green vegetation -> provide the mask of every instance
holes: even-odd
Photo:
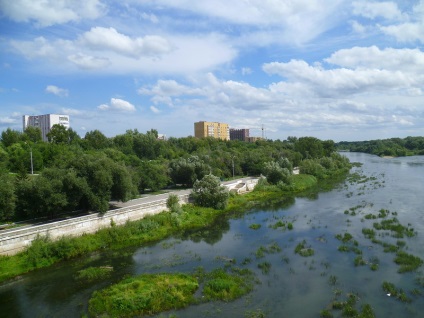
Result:
[[[50,142],[42,142],[40,129],[30,127],[24,133],[8,129],[1,133],[0,152],[0,179],[2,186],[0,190],[0,222],[5,223],[37,218],[53,218],[65,213],[69,215],[74,211],[95,211],[104,212],[108,210],[110,201],[125,201],[138,197],[140,193],[153,192],[169,187],[191,187],[195,182],[210,174],[222,179],[231,178],[234,172],[236,176],[268,175],[270,184],[275,186],[276,190],[290,192],[303,190],[315,184],[316,180],[307,175],[296,179],[291,175],[293,166],[298,166],[302,159],[312,160],[315,165],[319,165],[320,175],[316,178],[322,178],[348,171],[350,165],[346,158],[335,153],[334,141],[323,141],[310,137],[295,138],[291,137],[283,141],[262,140],[254,143],[235,141],[227,141],[211,138],[200,139],[191,137],[159,140],[157,131],[153,129],[144,133],[134,130],[128,130],[123,134],[108,138],[97,130],[87,132],[82,139],[75,131],[58,125],[53,128],[49,135]],[[31,171],[30,152],[35,175],[28,175]],[[278,166],[276,177],[269,171]]]
[[[407,302],[407,303],[411,302],[411,299],[407,297],[406,293],[401,289],[397,289],[393,283],[390,283],[385,281],[382,285],[383,290],[387,293],[388,296],[393,297],[403,302]]]
[[[261,228],[261,224],[255,223],[256,224],[251,224],[249,227],[250,229],[257,230]]]
[[[348,293],[345,300],[340,300],[336,298],[329,306],[329,308],[321,310],[320,317],[334,317],[333,312],[335,311],[339,311],[341,312],[341,317],[346,317],[369,318],[376,318],[375,314],[372,308],[369,304],[364,304],[360,310],[357,308],[359,297],[352,293]],[[336,314],[338,318],[340,315]],[[339,296],[339,294],[336,295]]]
[[[104,279],[110,276],[112,271],[113,271],[113,268],[109,266],[103,266],[99,267],[89,267],[85,269],[78,271],[75,277],[76,280],[84,283],[96,281]]]
[[[424,155],[424,137],[412,137],[410,136],[402,139],[400,138],[394,138],[379,140],[364,141],[354,142],[345,142],[345,141],[337,143],[336,146],[338,150],[348,150],[356,152],[362,152],[376,155],[381,156],[401,156],[420,155]]]
[[[403,251],[398,251],[394,260],[396,264],[400,265],[398,272],[401,273],[413,271],[420,267],[423,263],[422,259],[416,256],[407,253]]]
[[[314,251],[311,247],[307,247],[307,244],[305,240],[304,240],[296,245],[294,253],[298,254],[303,257],[307,257],[312,256],[316,253]]]
[[[204,207],[209,207],[217,209],[225,209],[228,203],[229,193],[228,189],[220,184],[219,178],[210,174],[205,176],[200,180],[196,180],[193,186],[193,189],[191,195],[194,200],[195,204]]]
[[[145,274],[135,277],[125,279],[118,283],[99,291],[95,291],[89,302],[89,312],[91,316],[124,317],[142,316],[154,314],[169,310],[183,308],[200,302],[217,300],[230,301],[239,298],[248,293],[253,289],[254,277],[252,273],[245,269],[241,270],[235,268],[229,273],[221,269],[217,269],[209,273],[205,273],[200,269],[194,274]],[[195,296],[195,292],[201,288],[201,295]]]

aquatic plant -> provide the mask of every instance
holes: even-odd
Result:
[[[314,251],[311,247],[307,247],[306,244],[307,244],[305,240],[304,240],[298,244],[295,248],[295,253],[301,255],[299,256],[306,257],[313,256],[315,252]]]
[[[403,251],[399,251],[396,255],[394,262],[399,265],[401,266],[398,270],[399,273],[401,273],[413,271],[420,267],[423,263],[422,259],[416,256],[407,253]]]
[[[101,266],[99,267],[89,267],[85,269],[78,271],[74,278],[77,280],[85,283],[87,282],[91,282],[104,279],[110,276],[112,271],[113,271],[113,267],[109,266]]]

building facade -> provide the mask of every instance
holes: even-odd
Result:
[[[200,138],[211,137],[220,139],[225,140],[230,140],[230,138],[229,125],[225,123],[200,121],[201,122],[198,122],[194,123],[194,134],[196,138]]]
[[[48,114],[44,115],[31,116],[25,115],[23,117],[23,132],[26,128],[31,126],[40,128],[42,136],[43,141],[48,141],[47,135],[50,131],[53,125],[57,124],[62,125],[68,129],[70,128],[70,124],[69,115]]]
[[[250,135],[249,129],[235,129],[231,128],[230,131],[230,140],[239,140],[248,142],[249,140],[249,133]]]

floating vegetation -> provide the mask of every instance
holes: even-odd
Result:
[[[327,309],[323,309],[320,313],[320,317],[334,317],[332,310],[333,311],[341,311],[341,317],[351,317],[372,318],[376,318],[375,314],[372,308],[368,303],[362,306],[361,310],[356,309],[359,297],[352,293],[347,294],[347,299],[343,300],[335,300],[329,305]],[[336,315],[339,316],[339,314]]]
[[[398,219],[396,217],[387,220],[383,220],[379,223],[373,223],[373,227],[377,230],[387,230],[393,232],[392,236],[396,238],[403,238],[405,234],[408,237],[412,237],[416,235],[416,234],[413,228],[406,227],[399,223]]]
[[[276,229],[281,229],[286,230],[284,229],[292,230],[293,228],[293,223],[291,222],[279,220],[276,223],[269,225],[269,228]]]
[[[363,258],[361,255],[357,255],[359,256],[356,256],[354,260],[354,264],[357,268],[357,266],[362,266],[367,264],[367,263]]]
[[[258,268],[261,269],[262,273],[264,274],[268,274],[270,270],[271,266],[271,263],[267,262],[263,262],[258,264]]]
[[[305,257],[313,256],[315,252],[314,251],[311,247],[307,247],[306,244],[307,244],[305,240],[302,241],[302,242],[297,245],[294,252],[299,255]]]
[[[261,228],[261,224],[260,224],[254,223],[256,224],[251,224],[249,227],[250,229],[257,230]]]
[[[98,281],[98,280],[102,280],[110,276],[113,270],[113,266],[102,266],[98,267],[89,267],[85,269],[78,271],[76,275],[75,274],[75,279],[78,281],[85,282],[83,283]]]
[[[385,281],[382,285],[383,290],[386,292],[387,296],[392,297],[394,297],[399,300],[403,302],[407,302],[407,303],[411,302],[411,299],[407,297],[406,293],[401,289],[397,289],[393,283],[390,283]]]
[[[215,300],[230,301],[238,298],[248,293],[252,290],[254,281],[253,273],[246,269],[242,269],[232,268],[230,274],[222,269],[217,269],[209,273],[199,270],[194,274],[185,274],[181,273],[171,274],[145,274],[125,279],[118,283],[101,290],[94,292],[92,297],[89,302],[89,316],[128,317],[150,315],[173,309],[180,309],[199,302]],[[203,284],[203,288],[199,294],[198,298],[194,297],[196,292]]]
[[[420,267],[423,263],[422,259],[416,256],[407,253],[403,251],[399,251],[396,255],[394,262],[399,265],[401,266],[398,270],[399,273],[401,273],[413,271]]]
[[[265,256],[265,254],[274,254],[279,252],[282,250],[280,246],[275,242],[266,247],[262,246],[261,246],[256,250],[255,254],[256,258],[261,258]]]

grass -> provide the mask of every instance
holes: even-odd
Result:
[[[261,228],[261,224],[260,224],[254,223],[256,224],[251,224],[249,227],[250,229],[257,230]]]
[[[391,283],[384,281],[382,285],[382,289],[386,292],[388,296],[393,297],[394,297],[399,300],[407,303],[411,302],[411,299],[407,297],[406,293],[401,289],[397,289],[393,283]]]
[[[89,302],[89,315],[95,317],[127,317],[151,315],[170,310],[180,309],[200,302],[217,300],[226,301],[231,301],[241,297],[253,289],[254,277],[250,270],[233,268],[230,273],[222,269],[217,269],[207,274],[201,269],[193,274],[176,273],[170,274],[144,274],[126,279],[102,290],[95,291]],[[200,293],[195,295],[199,289]]]
[[[296,245],[294,253],[301,255],[299,256],[306,257],[312,256],[316,253],[314,251],[311,247],[307,247],[306,244],[307,244],[305,240],[304,240],[300,243]]]
[[[113,268],[109,266],[103,266],[99,267],[89,267],[85,269],[78,271],[75,277],[76,280],[81,282],[88,283],[104,279],[110,276],[112,271],[113,271]]]
[[[414,271],[420,267],[423,263],[422,259],[416,256],[407,253],[403,251],[398,251],[394,260],[396,264],[400,265],[400,267],[398,270],[399,273],[409,272]]]

